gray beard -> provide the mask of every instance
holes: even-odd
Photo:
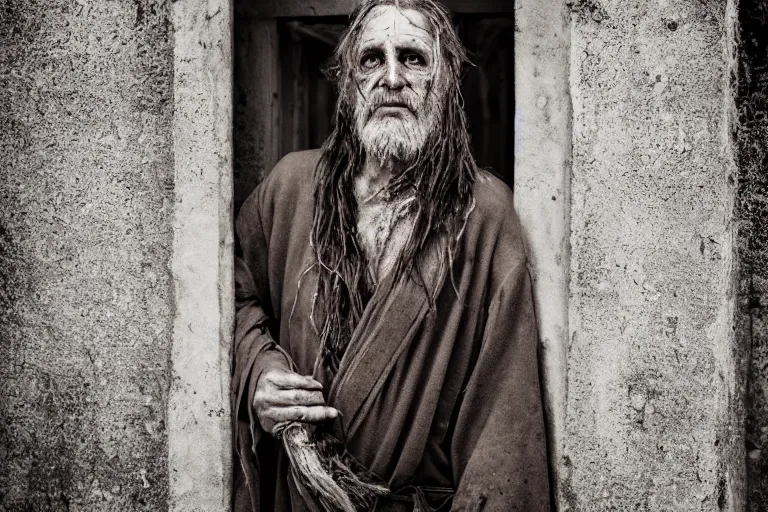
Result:
[[[433,105],[427,105],[422,116],[416,118],[410,115],[406,117],[380,117],[372,116],[366,122],[359,113],[356,124],[357,132],[366,155],[374,158],[382,164],[393,159],[405,163],[413,163],[426,145],[430,135],[435,130],[439,116],[440,109]]]
[[[386,117],[384,118],[371,118],[359,132],[361,142],[366,154],[376,159],[381,163],[394,159],[401,162],[413,162],[417,157],[420,150],[424,147],[427,137],[427,133],[423,122],[410,118],[405,119],[401,118]]]

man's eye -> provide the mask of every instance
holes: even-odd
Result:
[[[415,53],[407,53],[403,55],[402,59],[404,63],[410,66],[421,66],[425,65],[424,59],[419,55]]]
[[[361,62],[362,66],[367,69],[371,69],[376,67],[380,64],[381,60],[378,56],[373,54],[363,56]]]

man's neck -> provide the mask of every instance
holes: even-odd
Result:
[[[402,168],[402,164],[391,158],[384,162],[380,162],[374,158],[367,158],[359,174],[355,180],[355,195],[358,203],[366,202],[366,199],[375,195],[386,187],[392,176]]]
[[[408,210],[406,202],[400,201],[391,202],[380,194],[388,185],[392,177],[402,170],[402,166],[393,161],[381,163],[373,159],[368,159],[355,180],[355,195],[358,207],[357,226],[358,238],[369,266],[373,282],[377,283],[383,275],[393,268],[410,234],[414,221]]]

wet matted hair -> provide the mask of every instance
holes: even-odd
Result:
[[[358,85],[354,76],[361,33],[369,14],[378,7],[387,6],[418,11],[425,17],[435,41],[433,60],[435,64],[427,93],[441,95],[437,124],[424,145],[407,168],[393,177],[387,189],[388,198],[394,199],[412,196],[413,229],[393,270],[395,283],[416,270],[415,264],[429,243],[437,237],[446,241],[443,248],[448,265],[452,260],[460,234],[473,203],[473,189],[478,169],[471,152],[468,125],[461,92],[461,74],[468,61],[466,50],[454,30],[450,12],[436,0],[366,0],[350,15],[350,25],[336,49],[326,73],[336,84],[339,94],[335,117],[335,127],[325,142],[315,172],[314,216],[311,237],[318,275],[317,290],[311,311],[322,344],[322,365],[334,375],[338,369],[339,361],[371,295],[374,284],[370,282],[366,259],[357,238],[357,204],[354,194],[354,179],[364,165],[365,153],[355,126],[355,102]]]

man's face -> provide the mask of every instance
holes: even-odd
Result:
[[[354,77],[357,89],[355,103],[356,128],[367,154],[376,157],[381,163],[393,158],[403,162],[412,162],[439,120],[440,104],[444,95],[433,87],[437,63],[435,59],[435,41],[422,14],[410,9],[401,10],[393,6],[383,6],[372,10],[364,22],[356,55]]]

